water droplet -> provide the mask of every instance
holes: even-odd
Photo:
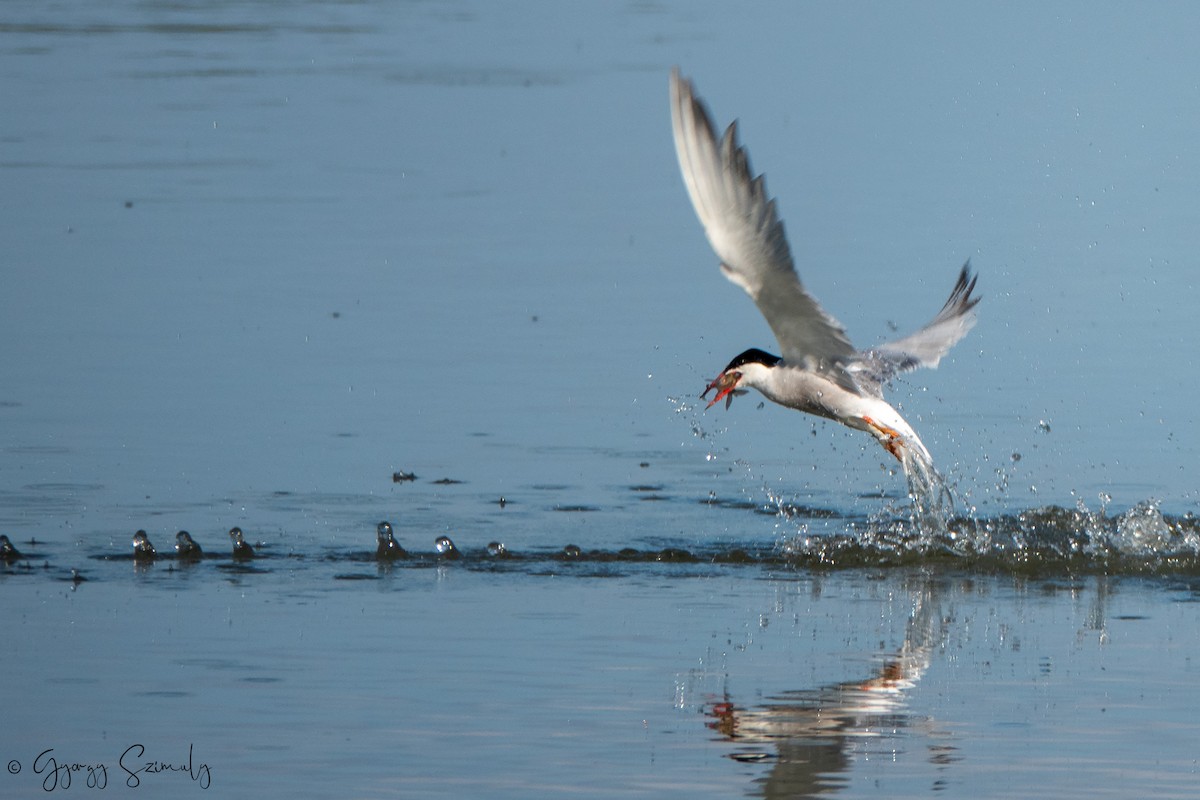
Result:
[[[435,542],[435,547],[438,553],[442,558],[451,559],[455,559],[459,558],[461,554],[452,541],[448,536],[439,536]]]

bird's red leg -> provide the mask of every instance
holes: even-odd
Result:
[[[899,461],[903,462],[903,459],[901,447],[903,443],[903,436],[899,432],[892,428],[874,421],[871,417],[864,415],[862,418],[865,423],[883,436],[880,440],[884,447]]]

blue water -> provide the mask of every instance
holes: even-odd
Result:
[[[1189,796],[1194,784],[1197,532],[1198,375],[1190,369],[1200,114],[1192,6],[826,6],[690,4],[274,3],[16,3],[0,8],[0,343],[0,528],[25,555],[0,569],[7,644],[0,667],[10,692],[0,744],[0,796],[29,796],[44,786],[33,762],[43,750],[108,769],[108,792],[143,797],[203,792],[194,766],[208,764],[211,790],[233,796],[890,796]],[[724,124],[737,117],[756,169],[767,173],[805,283],[863,347],[925,322],[938,308],[967,257],[979,274],[979,324],[934,371],[908,375],[890,392],[958,495],[957,519],[933,541],[908,519],[903,475],[869,437],[745,397],[705,412],[696,395],[736,352],[775,344],[753,305],[720,275],[682,186],[670,136],[666,75],[677,64]],[[165,555],[177,530],[188,529],[211,557],[189,568],[167,559],[135,569],[129,539],[142,528]],[[193,747],[192,771],[151,774],[131,790],[117,760],[133,743],[174,764]],[[375,524],[389,518],[414,558],[383,569],[372,560]],[[227,529],[238,524],[266,557],[242,566],[229,560]],[[448,533],[466,554],[459,563],[438,562],[432,541]],[[517,558],[488,560],[488,542],[502,541]]]

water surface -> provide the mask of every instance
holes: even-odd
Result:
[[[106,770],[109,793],[174,797],[208,790],[236,796],[928,796],[1188,796],[1195,779],[1195,647],[1197,380],[1190,358],[1198,151],[1192,6],[970,9],[950,4],[908,9],[639,3],[595,7],[458,3],[6,3],[0,22],[0,227],[6,282],[0,297],[0,527],[24,554],[0,570],[9,645],[0,665],[10,688],[0,793],[23,797],[44,787],[43,750]],[[896,464],[867,437],[746,398],[704,413],[695,396],[734,353],[774,344],[752,304],[720,276],[687,200],[672,153],[666,83],[673,64],[692,78],[722,124],[738,116],[756,168],[767,172],[806,284],[865,347],[934,314],[967,257],[980,274],[980,323],[936,371],[910,375],[891,391],[958,495],[957,517],[936,533],[914,527]],[[139,528],[166,554],[177,530],[188,529],[211,556],[196,564],[133,564],[129,538]],[[373,559],[375,524],[389,518],[413,558],[381,568]],[[146,774],[130,789],[119,758],[134,743],[147,759],[190,769]],[[235,564],[225,531],[238,524],[265,557]],[[452,564],[435,558],[433,540],[449,533],[465,556]],[[504,542],[514,559],[488,558],[490,541]]]

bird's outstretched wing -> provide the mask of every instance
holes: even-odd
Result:
[[[931,321],[913,334],[862,353],[856,363],[848,367],[860,385],[872,381],[875,391],[897,374],[921,367],[935,368],[947,351],[967,334],[977,321],[974,310],[980,298],[972,296],[978,277],[971,274],[969,259],[964,265],[949,297],[942,309]]]
[[[736,122],[730,125],[718,143],[710,116],[689,82],[673,68],[670,80],[671,106],[675,144],[682,174],[694,207],[726,277],[743,288],[755,302],[779,342],[784,362],[813,369],[840,371],[839,367],[856,355],[842,325],[805,290],[795,270],[783,226],[776,213],[775,201],[767,197],[763,176],[752,177],[747,151],[738,144]]]

